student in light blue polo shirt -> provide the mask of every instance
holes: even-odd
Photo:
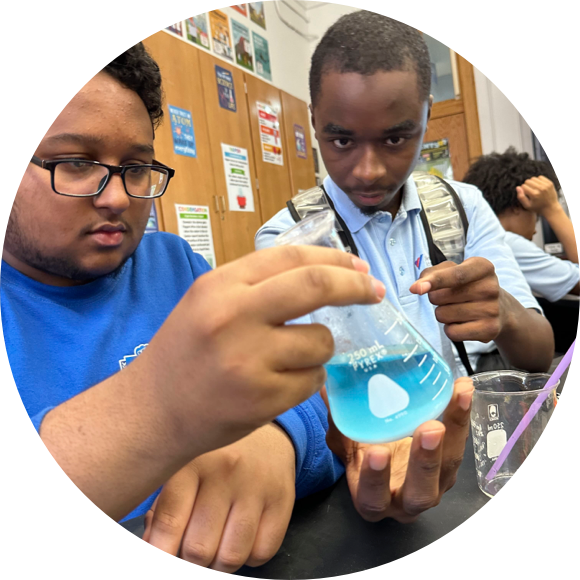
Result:
[[[419,211],[420,203],[411,174],[418,158],[432,107],[430,92],[431,71],[428,49],[417,32],[378,14],[361,11],[342,17],[327,31],[314,52],[310,72],[311,115],[322,158],[329,174],[323,184],[336,209],[350,230],[361,257],[369,263],[371,273],[386,285],[388,298],[401,310],[453,368],[455,359],[451,341],[474,340],[485,343],[495,340],[503,355],[516,366],[533,371],[547,371],[554,353],[553,334],[504,240],[505,231],[477,188],[453,182],[464,206],[469,222],[465,260],[460,266],[448,261],[432,267]],[[379,453],[381,446],[359,444],[341,435],[331,423],[326,439],[331,449],[342,459],[355,505],[360,482],[356,466],[372,453]],[[374,489],[384,486],[384,500],[366,508],[377,520],[384,516],[412,485],[391,474],[389,450],[385,451],[383,464],[374,466]],[[456,431],[448,428],[444,434],[442,468],[429,502],[433,501],[453,485],[453,478],[443,475],[451,463],[461,461],[465,443]],[[283,209],[260,229],[255,237],[258,250],[273,245],[275,236],[294,225],[288,209]],[[417,507],[407,501],[401,521],[411,521]],[[424,472],[417,480],[426,480]]]
[[[495,342],[503,357],[512,365],[531,371],[548,370],[553,354],[553,334],[516,262],[499,221],[477,187],[452,182],[463,203],[469,223],[464,263],[445,262],[434,267],[430,264],[427,242],[419,215],[420,204],[411,174],[418,158],[431,110],[429,58],[426,46],[399,52],[389,48],[373,49],[367,40],[380,35],[385,24],[379,15],[362,11],[341,18],[327,33],[313,54],[310,75],[312,121],[321,154],[328,173],[323,186],[350,230],[361,257],[370,263],[372,273],[386,285],[388,298],[402,311],[445,359],[454,367],[452,341]],[[295,223],[285,208],[262,227],[256,235],[256,247],[260,249],[273,245],[275,236]],[[360,27],[361,35],[352,34],[353,27]]]

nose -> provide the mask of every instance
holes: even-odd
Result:
[[[387,173],[386,168],[383,163],[380,156],[373,146],[369,145],[362,150],[362,153],[353,171],[353,177],[363,184],[368,186],[373,184],[383,178]]]
[[[120,174],[113,174],[104,190],[98,195],[93,198],[94,207],[102,209],[107,209],[113,213],[119,215],[121,214],[129,208],[131,201],[125,190]]]

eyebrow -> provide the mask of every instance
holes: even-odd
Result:
[[[61,133],[47,138],[46,143],[72,143],[80,145],[88,145],[97,146],[102,145],[107,141],[101,137],[93,135],[87,135],[71,133]],[[154,154],[154,147],[150,144],[140,143],[136,143],[129,146],[131,150],[139,153],[150,154]]]
[[[417,128],[417,124],[415,121],[408,119],[388,128],[383,131],[384,135],[390,134],[401,131],[413,131]],[[323,132],[332,135],[351,136],[355,136],[355,131],[347,129],[339,125],[333,123],[329,123],[324,127]]]

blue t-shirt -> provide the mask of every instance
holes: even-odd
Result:
[[[38,431],[45,414],[53,408],[120,371],[140,354],[194,281],[211,268],[181,237],[165,233],[154,233],[144,237],[135,252],[120,269],[109,275],[83,285],[72,287],[54,287],[34,281],[3,262],[1,282],[1,299],[2,321],[7,352],[15,382],[26,409]],[[285,413],[279,420],[294,443],[297,458],[296,493],[300,497],[332,483],[341,472],[341,467],[323,444],[327,424],[326,409],[321,400],[305,403],[299,410]],[[124,519],[129,519],[145,514],[156,497],[157,491]]]

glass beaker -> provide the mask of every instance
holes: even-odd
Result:
[[[487,480],[486,476],[515,430],[539,395],[544,393],[543,388],[550,376],[549,374],[539,373],[530,374],[518,371],[505,370],[480,373],[473,376],[474,390],[471,414],[471,423],[478,485],[482,492],[492,498],[508,482],[532,450],[550,419],[557,402],[556,391],[559,381],[552,388],[546,399],[510,451],[501,467],[492,479]]]
[[[453,377],[449,367],[404,316],[385,297],[380,304],[372,305],[356,305],[344,307],[325,307],[311,314],[312,321],[329,327],[335,342],[335,355],[325,366],[328,374],[326,385],[332,417],[338,429],[350,439],[363,443],[384,443],[410,436],[419,425],[440,415],[449,403],[453,390]],[[333,210],[325,210],[306,218],[276,238],[276,245],[317,245],[345,250],[335,228],[335,218]]]

